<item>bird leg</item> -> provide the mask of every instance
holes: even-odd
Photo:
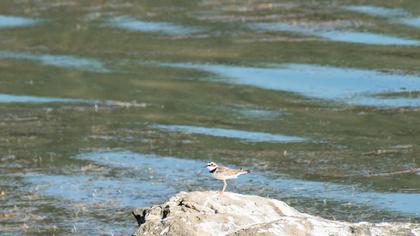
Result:
[[[228,181],[224,180],[224,185],[222,191],[221,190],[220,195],[224,195],[223,194],[227,186],[227,182]]]

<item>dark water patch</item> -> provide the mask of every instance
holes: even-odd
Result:
[[[275,173],[261,173],[257,170],[249,175],[242,176],[235,181],[235,191],[252,194],[266,194],[278,198],[302,198],[327,200],[334,202],[341,202],[345,204],[364,205],[375,209],[396,212],[406,215],[420,217],[420,205],[416,204],[420,199],[420,193],[376,192],[370,192],[356,185],[350,185],[294,179]],[[204,167],[205,161],[199,161],[184,159],[173,157],[163,157],[152,154],[144,154],[123,150],[108,150],[82,153],[74,158],[96,162],[94,163],[117,168],[133,169],[136,173],[143,172],[147,175],[150,181],[160,180],[179,191],[192,188],[193,189],[205,187],[210,188],[217,188],[219,181],[211,179],[203,178],[209,173]],[[160,193],[160,189],[156,189],[155,194],[164,196],[171,193],[166,192]],[[136,188],[138,191],[142,191],[142,179]],[[261,186],[264,186],[265,191],[261,193]]]
[[[0,59],[28,60],[37,62],[46,65],[55,66],[61,68],[72,69],[76,69],[88,71],[99,72],[110,72],[104,65],[101,61],[94,59],[65,55],[59,55],[39,54],[35,54],[27,52],[0,51]]]
[[[161,66],[165,66],[198,70],[215,74],[219,77],[216,81],[220,81],[220,76],[225,82],[237,84],[253,86],[264,89],[293,92],[308,97],[333,100],[350,104],[373,106],[387,106],[391,107],[410,106],[420,106],[420,99],[403,97],[383,98],[374,97],[376,94],[385,93],[396,93],[407,92],[408,88],[411,92],[420,91],[420,77],[416,76],[392,73],[386,73],[378,71],[361,69],[344,68],[325,66],[301,64],[288,64],[269,67],[264,68],[260,67],[247,67],[207,64],[168,63],[162,63]]]
[[[99,204],[106,208],[125,208],[147,206],[161,200],[162,195],[167,196],[175,193],[174,190],[163,184],[150,182],[146,182],[133,179],[122,179],[105,177],[91,176],[75,176],[55,175],[33,174],[25,174],[25,181],[29,183],[33,186],[32,190],[41,194],[70,201],[93,205],[94,204]]]
[[[376,33],[366,32],[348,31],[342,30],[324,29],[320,27],[313,27],[302,25],[297,25],[282,23],[254,23],[250,24],[251,28],[261,31],[278,32],[291,32],[311,36],[315,36],[332,41],[352,43],[368,44],[373,45],[389,45],[412,46],[416,46],[420,45],[420,40],[411,39],[388,35]]]
[[[190,134],[198,134],[218,137],[227,138],[239,139],[248,142],[259,142],[280,143],[299,142],[303,142],[307,139],[300,137],[275,134],[259,132],[247,131],[230,129],[216,128],[211,128],[194,126],[180,125],[153,125],[150,127],[157,129],[170,132],[176,132]]]
[[[119,28],[131,31],[147,32],[154,33],[160,33],[172,35],[187,35],[201,32],[203,31],[197,28],[184,26],[166,22],[161,22],[143,21],[128,17],[122,16],[120,17],[115,17],[108,20],[109,25],[113,27]]]
[[[19,27],[28,26],[34,25],[39,23],[42,21],[30,18],[14,16],[10,16],[0,15],[0,29],[3,28]]]

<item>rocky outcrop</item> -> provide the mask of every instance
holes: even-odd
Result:
[[[133,213],[140,225],[134,235],[186,235],[236,235],[240,236],[263,235],[286,235],[297,236],[301,235],[328,236],[354,236],[413,235],[420,236],[420,224],[404,223],[380,223],[376,224],[364,222],[358,223],[352,223],[329,220],[299,212],[282,201],[255,196],[238,194],[226,192],[222,197],[216,192],[182,192],[171,198],[168,202],[145,209],[136,209]]]

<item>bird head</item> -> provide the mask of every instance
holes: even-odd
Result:
[[[211,171],[217,168],[218,167],[216,163],[212,162],[209,162],[205,167]]]

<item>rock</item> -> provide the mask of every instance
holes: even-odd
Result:
[[[287,235],[296,236],[301,235],[354,236],[413,235],[420,236],[420,224],[406,223],[369,223],[365,222],[353,223],[329,220],[299,212],[282,201],[256,196],[226,192],[222,197],[216,192],[182,192],[171,198],[168,202],[145,209],[136,209],[133,213],[140,226],[134,235],[138,236],[143,235],[186,235],[235,235],[239,236],[264,235]]]

